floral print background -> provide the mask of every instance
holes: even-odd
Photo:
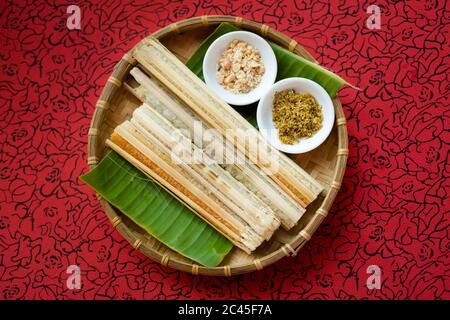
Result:
[[[55,0],[29,1],[2,1],[0,13],[1,42],[0,67],[0,299],[236,299],[240,298],[287,299],[450,299],[449,187],[450,183],[449,144],[450,10],[446,1],[289,1],[177,1],[169,0],[151,1],[135,0],[79,1],[81,12],[81,30],[67,29],[67,6],[77,2]],[[309,50],[318,61],[361,89],[344,88],[339,93],[348,121],[350,155],[343,186],[327,219],[297,257],[284,259],[258,272],[229,278],[193,276],[160,266],[133,249],[109,223],[92,191],[76,178],[87,171],[87,134],[95,103],[116,62],[143,37],[174,21],[205,14],[226,14],[240,16],[268,24],[292,37]],[[381,30],[370,30],[366,25],[366,6],[376,3],[381,9]],[[66,285],[66,267],[77,264],[81,269],[81,289],[69,290]],[[374,264],[381,267],[381,289],[367,289],[367,266]]]

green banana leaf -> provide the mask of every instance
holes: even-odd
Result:
[[[200,218],[160,186],[152,182],[144,174],[115,152],[111,150],[96,167],[86,174],[79,178],[89,185],[103,197],[151,235],[172,249],[200,264],[211,267],[217,266],[233,247],[232,243]]]
[[[274,43],[269,41],[277,60],[278,66],[277,81],[291,77],[301,77],[310,79],[321,85],[328,93],[332,97],[334,97],[343,84],[347,84],[347,82],[338,76],[315,63],[309,61],[285,49]],[[203,60],[207,50],[212,43],[221,36],[227,33],[240,30],[235,26],[228,23],[221,23],[211,35],[206,38],[197,50],[186,63],[186,66],[197,75],[200,79],[204,80],[202,69]],[[254,126],[256,127],[256,104],[249,106],[233,106],[236,110]]]

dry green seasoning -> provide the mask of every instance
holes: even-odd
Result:
[[[279,131],[279,138],[282,143],[287,144],[296,144],[301,138],[310,137],[322,127],[323,117],[321,107],[316,100],[314,96],[309,93],[299,93],[292,89],[275,92],[273,111],[273,119],[275,126]]]

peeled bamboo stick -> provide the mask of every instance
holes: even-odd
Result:
[[[185,144],[196,153],[205,158],[205,163],[197,163],[183,162],[181,158],[177,162],[177,166],[183,168],[191,176],[197,176],[201,183],[207,186],[209,191],[229,207],[234,207],[234,211],[245,221],[259,234],[267,240],[271,237],[274,231],[279,227],[280,223],[269,206],[268,206],[218,165],[194,145],[177,131],[175,127],[163,117],[144,104],[134,112],[131,122],[144,136],[167,155],[175,156],[173,150],[180,139],[185,139]],[[175,140],[172,137],[177,136]]]
[[[255,193],[264,202],[273,210],[275,214],[281,221],[283,228],[289,229],[296,224],[305,211],[305,209],[299,205],[290,197],[273,181],[265,176],[260,174],[259,170],[253,164],[238,160],[231,164],[222,164],[221,167],[228,171],[233,177]],[[199,118],[168,92],[159,84],[153,79],[149,77],[138,68],[134,68],[129,72],[141,86],[134,89],[128,86],[127,88],[135,95],[144,102],[148,103],[147,107],[151,108],[161,116],[168,120],[178,129],[187,129],[191,138],[194,134],[194,128],[195,122],[202,124],[202,130],[209,129],[199,119]],[[230,154],[236,152],[236,157],[245,159],[239,150],[230,150],[230,146],[227,144],[219,147],[225,146],[225,154],[227,163],[231,163]],[[213,157],[212,153],[219,152],[214,149],[217,145],[213,143],[213,150],[209,149],[207,155]],[[199,142],[194,139],[194,144]],[[182,134],[184,130],[179,130]],[[212,132],[213,136],[216,131]],[[215,136],[216,139],[220,137]],[[275,194],[279,195],[274,197]]]
[[[135,135],[132,135],[124,126],[120,125],[112,135],[111,140],[113,141],[107,144],[124,157],[131,155],[134,159],[134,164],[137,162],[142,163],[136,167],[142,170],[166,188],[171,190],[180,199],[184,202],[203,218],[237,246],[246,252],[249,253],[258,247],[264,239],[256,234],[252,229],[245,225],[242,221],[238,221],[232,213],[218,201],[214,199],[208,194],[207,190],[202,190],[190,180],[171,168],[139,140],[135,139]]]
[[[238,137],[236,145],[246,156],[254,161],[262,169],[300,204],[305,207],[314,200],[323,189],[314,179],[291,160],[267,144],[262,136],[243,118],[232,108],[211,92],[203,82],[199,79],[171,53],[155,39],[150,39],[135,51],[135,56],[138,62],[190,107],[207,122],[213,127],[221,131],[226,136],[226,129],[231,127],[237,130],[241,129],[251,133],[255,137],[258,146],[267,146],[267,159],[260,159],[254,150],[248,146],[241,133],[237,132]],[[269,160],[269,168],[279,164],[277,172],[271,172],[264,164],[264,160]]]
[[[156,164],[153,160],[127,141],[122,135],[126,136],[129,140],[129,134],[125,131],[120,133],[114,132],[111,137],[111,140],[107,141],[108,146],[120,154],[129,161],[134,165],[138,164],[137,167],[155,180],[159,184],[176,194],[178,198],[189,204],[193,208],[206,216],[210,222],[214,220],[214,226],[219,226],[218,230],[233,241],[238,241],[239,226],[232,221],[222,219],[217,212],[220,212],[220,208],[203,200],[207,198],[199,198],[204,194],[196,188],[188,189],[182,187],[179,180],[174,178],[165,170]],[[130,161],[131,157],[134,161]],[[221,228],[222,224],[225,227]],[[191,195],[195,192],[194,196]]]
[[[184,140],[184,145],[186,145],[203,159],[202,163],[197,163],[190,161],[187,163],[180,163],[179,165],[185,167],[191,174],[200,173],[203,177],[205,182],[212,181],[211,190],[217,197],[224,196],[221,200],[226,203],[230,202],[242,209],[238,211],[242,218],[247,220],[255,230],[267,239],[271,237],[274,231],[279,227],[280,223],[273,213],[272,209],[258,198],[244,186],[233,178],[229,173],[221,168],[214,160],[210,158],[200,149],[183,136],[171,123],[145,104],[134,111],[131,123],[137,122],[150,133],[154,135],[156,139],[165,144],[166,152],[172,152],[179,142]],[[175,137],[175,141],[169,138],[170,137]]]
[[[194,185],[202,190],[204,195],[209,196],[212,200],[219,204],[220,207],[226,207],[225,212],[220,212],[220,214],[225,214],[224,219],[231,220],[234,224],[238,226],[237,229],[246,227],[247,225],[246,221],[235,215],[233,213],[242,209],[235,204],[229,201],[229,199],[222,194],[216,193],[212,194],[211,190],[215,187],[207,181],[197,172],[190,170],[186,170],[186,166],[177,164],[171,161],[167,151],[166,152],[165,147],[158,143],[157,139],[139,125],[133,124],[133,127],[127,128],[131,131],[135,138],[152,150],[156,152],[160,158],[164,160],[173,170],[176,170],[187,179],[194,183]]]

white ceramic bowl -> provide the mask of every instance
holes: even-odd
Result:
[[[228,103],[234,105],[247,105],[259,100],[275,81],[277,73],[277,61],[274,53],[268,42],[261,37],[251,32],[243,31],[234,31],[226,34],[218,38],[211,44],[206,53],[203,62],[203,73],[205,81],[209,88],[215,92],[218,96]],[[244,41],[257,48],[265,65],[265,71],[259,84],[256,88],[247,93],[237,94],[227,90],[218,83],[217,78],[217,68],[219,59],[230,43],[234,39]]]
[[[257,110],[257,124],[262,135],[266,138],[269,143],[277,149],[284,152],[293,154],[304,153],[312,150],[324,142],[329,135],[333,127],[335,115],[332,100],[324,88],[317,83],[311,80],[303,78],[287,78],[275,83],[265,94],[259,102]],[[323,127],[311,137],[307,138],[303,138],[296,144],[291,145],[282,143],[278,136],[278,131],[275,127],[272,115],[274,96],[275,92],[284,90],[287,89],[293,89],[301,93],[311,93],[316,99],[322,109],[323,119]]]

